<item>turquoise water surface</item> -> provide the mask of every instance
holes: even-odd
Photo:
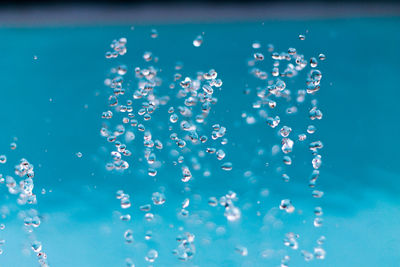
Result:
[[[13,168],[24,157],[35,167],[34,188],[41,225],[30,233],[26,231],[22,211],[30,210],[29,205],[17,205],[17,195],[10,194],[5,184],[0,184],[0,223],[5,225],[0,236],[6,242],[1,246],[0,267],[39,266],[30,244],[36,239],[41,241],[49,266],[127,266],[126,257],[138,266],[279,266],[285,255],[290,256],[289,266],[400,266],[400,170],[397,153],[399,146],[397,137],[400,130],[398,114],[400,55],[400,17],[312,20],[267,20],[263,22],[248,22],[185,24],[0,28],[1,41],[0,78],[1,82],[0,113],[0,154],[7,155],[7,162],[0,165],[0,174],[16,176]],[[99,132],[102,127],[112,128],[121,123],[123,116],[104,121],[101,114],[110,109],[108,99],[113,91],[103,83],[105,79],[114,77],[109,69],[125,64],[128,70],[125,76],[126,99],[131,99],[137,84],[134,74],[135,67],[157,66],[161,84],[154,89],[168,100],[166,104],[160,106],[145,124],[155,139],[161,140],[164,149],[157,151],[157,176],[148,176],[148,164],[143,156],[143,133],[133,126],[136,138],[127,146],[133,155],[126,159],[130,166],[126,171],[105,170],[113,147]],[[257,100],[257,87],[266,87],[267,82],[255,78],[248,64],[256,51],[265,54],[265,60],[255,66],[266,71],[271,79],[272,61],[267,44],[273,44],[276,51],[286,52],[292,46],[308,60],[322,53],[326,55],[326,61],[319,61],[318,68],[322,73],[321,89],[314,95],[308,95],[303,104],[296,104],[298,116],[287,115],[285,111],[293,102],[280,98],[273,112],[263,105],[267,113],[280,116],[281,124],[272,130],[253,103]],[[207,72],[214,68],[224,84],[213,92],[218,99],[204,123],[197,127],[210,138],[204,145],[192,146],[188,139],[186,148],[181,150],[169,137],[175,131],[181,138],[185,132],[179,129],[182,118],[175,125],[169,121],[168,107],[184,106],[182,98],[175,97],[180,88],[179,81],[171,88],[176,72],[195,80],[197,71]],[[322,198],[314,198],[308,180],[313,169],[308,144],[317,140],[323,141],[322,163],[316,189],[325,192]],[[234,203],[242,215],[236,220],[228,221],[223,205],[213,207],[208,204],[210,197],[220,198],[231,190],[235,192],[238,199]],[[281,139],[276,132],[287,123],[292,129],[291,138],[295,140],[290,167],[282,163]],[[180,260],[171,252],[180,246],[175,237],[186,232],[195,234],[193,256],[186,261]],[[127,53],[114,59],[105,59],[113,39],[127,38]],[[163,205],[152,205],[153,221],[147,221],[139,206],[152,203],[153,192],[163,192],[166,199]],[[308,70],[285,82],[294,100],[298,90],[305,89]],[[227,145],[211,138],[214,123],[226,127]],[[322,120],[310,120],[307,115],[314,97],[324,115]],[[322,247],[326,252],[325,258],[306,261],[301,251],[313,252],[314,247]],[[123,210],[115,194],[119,189],[130,195],[131,207]],[[221,162],[212,154],[201,155],[210,146],[225,150],[226,156]],[[297,234],[298,250],[284,245],[285,234],[290,232]],[[314,227],[314,209],[317,205],[323,208],[322,227]],[[303,142],[297,141],[297,134],[304,133],[310,123],[318,129]],[[278,208],[282,199],[290,199],[296,209],[292,214]],[[191,168],[192,180],[183,183],[181,167],[185,164]],[[187,197],[190,201],[187,217],[180,215],[182,202]],[[159,254],[152,264],[144,258],[152,248]],[[133,103],[135,119],[141,120],[140,107],[142,100]],[[134,242],[126,244],[123,234],[128,229],[132,230]],[[146,62],[142,56],[147,50],[159,59]],[[193,47],[193,40],[204,32],[201,47]],[[231,172],[220,169],[223,162],[233,163]],[[120,216],[128,213],[132,216],[129,222],[121,221]],[[179,163],[175,150],[184,155],[184,163]],[[151,29],[157,29],[158,38],[151,38]],[[262,45],[258,50],[251,47],[255,40]],[[321,235],[327,238],[322,245],[316,244]],[[283,181],[282,173],[290,175],[290,182]],[[272,153],[274,145],[279,145],[277,154]],[[17,144],[17,149],[9,149],[12,142]],[[299,40],[299,34],[305,34],[306,40]]]

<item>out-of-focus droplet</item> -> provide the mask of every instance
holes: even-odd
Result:
[[[295,209],[295,208],[292,204],[290,200],[291,199],[283,199],[280,204],[279,208],[282,210],[284,210],[288,213],[293,213]]]
[[[161,205],[165,203],[166,199],[164,193],[156,192],[155,191],[152,195],[152,200],[155,205]]]
[[[202,35],[198,35],[193,41],[193,45],[196,47],[200,47],[201,46],[203,42],[203,39]]]
[[[231,171],[233,167],[233,164],[230,162],[226,162],[221,165],[221,169],[227,171]]]
[[[303,256],[305,261],[309,261],[313,260],[314,256],[313,254],[307,251],[303,250],[302,249],[301,253]]]
[[[248,249],[246,247],[238,245],[238,246],[235,247],[235,251],[241,255],[243,256],[247,256],[248,254]]]
[[[314,247],[314,254],[315,258],[321,260],[325,259],[325,257],[326,253],[324,249],[320,247],[316,247],[315,249]]]
[[[132,243],[133,241],[133,234],[132,230],[128,229],[129,230],[126,230],[124,234],[124,238],[126,243]]]
[[[151,263],[155,261],[158,257],[158,252],[156,250],[152,249],[148,251],[145,257],[145,259],[146,261]]]
[[[151,36],[150,34],[151,38],[153,38],[154,39],[158,37],[158,31],[155,29],[151,29]]]

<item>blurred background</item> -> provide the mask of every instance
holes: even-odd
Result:
[[[128,266],[132,262],[137,266],[282,266],[289,255],[288,266],[400,266],[400,170],[397,152],[399,148],[398,73],[400,69],[400,5],[394,1],[362,1],[358,2],[322,1],[309,2],[241,1],[180,1],[168,2],[116,1],[50,2],[6,1],[0,8],[0,48],[2,55],[0,62],[0,155],[6,155],[8,161],[0,166],[2,177],[10,175],[17,179],[13,168],[24,157],[35,167],[34,192],[37,196],[37,205],[18,205],[16,195],[11,194],[4,181],[0,185],[0,237],[0,266],[39,266],[40,257],[32,249],[33,241],[40,241],[50,266]],[[267,82],[254,78],[251,63],[256,52],[262,53],[266,59],[254,65],[270,74],[274,63],[269,44],[278,52],[286,52],[292,47],[308,61],[322,53],[327,57],[317,65],[323,76],[320,90],[315,96],[324,115],[322,121],[312,121],[318,130],[303,143],[296,141],[297,134],[305,133],[310,121],[308,114],[313,97],[308,96],[303,104],[295,104],[299,114],[293,118],[284,111],[294,102],[280,100],[273,114],[281,117],[282,123],[290,123],[295,141],[292,166],[282,165],[282,152],[273,153],[275,145],[280,145],[279,128],[271,129],[254,105],[259,87],[265,87]],[[143,133],[134,128],[135,139],[128,146],[133,155],[128,161],[130,168],[122,172],[105,169],[113,147],[99,133],[105,125],[111,130],[118,125],[117,116],[106,123],[101,114],[109,109],[111,90],[104,81],[115,76],[114,68],[126,64],[126,99],[131,98],[137,84],[135,68],[156,67],[161,81],[156,93],[170,97],[167,105],[160,106],[146,125],[164,144],[164,149],[156,153],[161,165],[155,178],[147,175],[148,165],[143,158]],[[186,163],[193,167],[193,180],[186,184],[181,182],[182,173],[173,150],[177,149],[169,137],[173,131],[182,132],[169,121],[168,108],[182,106],[182,99],[176,97],[179,85],[174,75],[195,79],[198,71],[205,72],[215,68],[224,85],[214,93],[218,100],[201,129],[209,135],[209,141],[203,146],[191,146],[184,153]],[[317,183],[324,196],[315,200],[308,185],[312,167],[308,144],[317,140],[323,141],[321,173]],[[226,219],[223,206],[210,207],[208,198],[225,196],[230,189],[238,195],[235,205],[241,210],[241,218],[233,223]],[[171,252],[180,245],[175,239],[186,231],[195,234],[195,255],[187,261],[180,260]],[[212,155],[200,156],[209,143],[223,149],[234,168],[230,171],[221,170],[221,162]],[[127,38],[127,54],[108,60],[105,55],[113,40]],[[212,143],[210,135],[214,123],[226,127],[228,144]],[[286,82],[294,97],[298,90],[304,89],[307,76],[305,72]],[[131,208],[124,210],[115,195],[119,189],[130,195]],[[38,215],[42,224],[35,229],[23,225],[27,214]],[[297,233],[298,250],[284,245],[285,233]],[[293,214],[278,209],[282,199],[290,199],[296,208]],[[153,192],[164,192],[166,200],[164,205],[152,205]],[[314,226],[315,206],[323,207],[322,227]],[[181,203],[186,198],[190,199],[187,217],[181,217]],[[149,203],[154,219],[150,222],[140,207]],[[159,254],[153,263],[145,259],[152,248]],[[126,229],[132,229],[134,242],[126,244]],[[158,59],[147,62],[142,56],[149,51]],[[319,259],[315,247],[326,250],[325,259]],[[120,216],[128,213],[132,216],[129,222],[121,221]],[[203,42],[199,48],[193,42],[201,34]],[[290,182],[281,181],[283,171],[290,176]],[[135,102],[135,112],[140,108],[140,102]]]

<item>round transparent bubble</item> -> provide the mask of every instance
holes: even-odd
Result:
[[[314,254],[315,258],[321,260],[325,259],[325,257],[326,253],[324,249],[320,247],[316,247],[315,249],[314,247]]]
[[[152,249],[150,250],[149,250],[145,257],[145,260],[151,263],[155,261],[158,257],[158,252],[156,250]]]
[[[314,256],[313,254],[307,251],[303,250],[302,249],[301,253],[303,256],[305,261],[309,261],[313,260]]]
[[[165,203],[166,199],[164,193],[156,192],[155,191],[152,195],[152,200],[155,205],[161,205]]]
[[[229,220],[227,221],[231,221],[231,222],[239,220],[241,216],[241,212],[240,209],[232,205],[231,206],[227,206],[225,209],[224,216]]]

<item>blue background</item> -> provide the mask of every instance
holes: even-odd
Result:
[[[216,23],[211,24],[137,25],[131,31],[131,25],[66,27],[1,28],[0,90],[0,152],[7,155],[7,164],[0,166],[2,175],[10,174],[21,157],[27,158],[35,167],[35,190],[38,195],[37,209],[44,217],[42,225],[34,231],[48,255],[50,266],[124,266],[125,257],[131,257],[137,266],[145,266],[145,252],[154,247],[160,254],[153,266],[278,266],[286,249],[291,257],[291,266],[398,266],[400,259],[400,191],[398,155],[399,146],[398,75],[400,68],[400,18],[343,19]],[[142,56],[145,51],[151,51],[159,57],[160,76],[165,81],[159,90],[167,92],[177,60],[184,63],[183,75],[194,76],[195,72],[216,69],[224,83],[207,125],[218,123],[228,128],[227,158],[235,166],[231,172],[222,172],[216,159],[202,158],[202,166],[212,172],[212,176],[204,177],[194,174],[191,194],[183,193],[179,168],[165,164],[154,180],[141,171],[145,165],[133,159],[129,170],[122,174],[106,171],[104,166],[109,157],[106,152],[110,147],[99,134],[102,122],[101,113],[107,109],[108,91],[103,82],[110,68],[119,63],[127,64],[131,75],[135,66],[145,66]],[[311,170],[309,153],[298,154],[290,174],[292,181],[284,184],[276,170],[277,160],[269,155],[257,156],[260,148],[269,151],[280,140],[262,119],[249,126],[241,117],[242,112],[256,115],[251,106],[256,97],[254,89],[250,95],[243,95],[244,89],[260,85],[248,72],[247,61],[253,53],[251,43],[259,40],[266,55],[266,44],[273,43],[277,51],[286,51],[288,47],[295,47],[307,57],[325,53],[328,59],[319,65],[324,77],[318,94],[319,106],[324,113],[324,119],[317,123],[317,135],[324,143],[322,167],[318,185],[326,193],[321,200],[314,200],[307,185]],[[22,252],[29,242],[17,213],[14,196],[8,196],[4,185],[0,185],[0,205],[10,207],[11,213],[3,221],[7,227],[0,234],[6,240],[0,260],[0,266],[35,266],[37,257]],[[212,208],[207,205],[208,197],[225,195],[229,189],[237,192],[242,215],[240,222],[227,224],[222,207]],[[179,226],[195,234],[196,256],[188,263],[179,262],[171,252],[178,244],[174,239],[180,233]],[[154,223],[146,223],[138,206],[150,203],[151,193],[157,190],[164,185],[167,201],[163,206],[151,209],[157,215]],[[327,252],[326,260],[305,262],[300,254],[301,249],[311,251],[320,234],[328,238],[323,246]],[[122,189],[132,197],[131,222],[124,223],[119,220],[119,201],[114,197],[117,189]],[[128,37],[128,54],[113,60],[106,60],[104,56],[112,40],[121,37]],[[290,231],[300,234],[298,251],[290,251],[283,244],[284,234]],[[181,201],[191,196],[190,217],[186,222],[176,217]],[[317,203],[324,208],[324,225],[316,230],[312,224],[314,207]],[[290,198],[297,208],[295,214],[285,214],[277,209],[282,198]],[[168,105],[156,114],[151,123],[165,129]],[[309,120],[304,116],[291,123],[292,128],[304,131]],[[131,246],[124,243],[123,233],[128,227],[133,230],[135,241]],[[205,226],[208,221],[227,228],[222,236]],[[200,32],[205,32],[203,46],[194,48],[191,42]],[[238,244],[248,247],[249,255],[244,257],[233,251]],[[289,85],[294,89],[302,89],[304,77]],[[156,28],[160,34],[157,39],[150,39],[151,28]],[[144,232],[153,230],[152,241],[144,241]],[[263,199],[259,193],[267,187],[271,195]],[[14,152],[8,147],[15,137],[18,147]],[[264,258],[259,254],[266,249],[271,249],[269,257]],[[307,31],[306,40],[301,42],[297,36]],[[160,129],[160,135],[165,141],[169,133]],[[263,217],[273,213],[274,224]],[[251,180],[243,175],[245,171],[252,171]],[[272,61],[268,59],[264,69],[269,71]],[[82,158],[75,157],[78,151],[84,153]],[[39,193],[43,187],[48,192],[43,195]]]

